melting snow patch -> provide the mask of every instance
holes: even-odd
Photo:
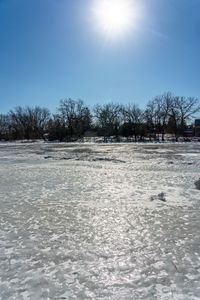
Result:
[[[166,202],[166,194],[163,192],[159,193],[158,195],[154,195],[150,197],[151,202],[152,201],[157,200],[163,201],[161,202]]]
[[[198,180],[194,183],[196,187],[196,189],[200,190],[200,179]]]

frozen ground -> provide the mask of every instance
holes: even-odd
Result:
[[[197,182],[200,176],[200,144],[131,145],[47,144],[0,144],[0,300],[76,299],[129,300],[149,299],[168,300],[166,299],[189,300],[200,299],[200,186]]]

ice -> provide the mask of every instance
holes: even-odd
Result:
[[[200,144],[98,144],[2,143],[0,149],[0,299],[28,299],[32,300],[45,299],[109,299],[114,300],[137,299],[176,299],[187,300],[200,299],[200,239],[199,235],[200,225],[200,192],[195,185],[199,180]]]

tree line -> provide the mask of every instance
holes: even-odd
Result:
[[[19,106],[5,114],[0,114],[0,140],[37,139],[56,140],[70,142],[81,140],[85,136],[102,136],[105,142],[111,137],[116,141],[120,141],[121,136],[136,141],[140,141],[146,138],[150,140],[157,139],[165,140],[166,134],[172,134],[176,140],[185,133],[188,124],[200,110],[200,104],[199,99],[192,97],[185,97],[175,96],[170,93],[166,93],[156,97],[147,103],[146,107],[142,109],[137,104],[133,103],[124,105],[111,102],[106,104],[98,104],[91,108],[81,100],[66,99],[61,100],[55,114],[51,114],[49,109],[40,107],[23,107]]]

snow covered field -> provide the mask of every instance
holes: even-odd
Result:
[[[195,184],[200,176],[200,144],[123,144],[119,145],[109,144],[52,144],[38,143],[32,144],[0,143],[0,300],[75,299],[101,299],[122,300],[157,299],[165,300],[169,299],[186,300],[200,299],[200,184]]]

